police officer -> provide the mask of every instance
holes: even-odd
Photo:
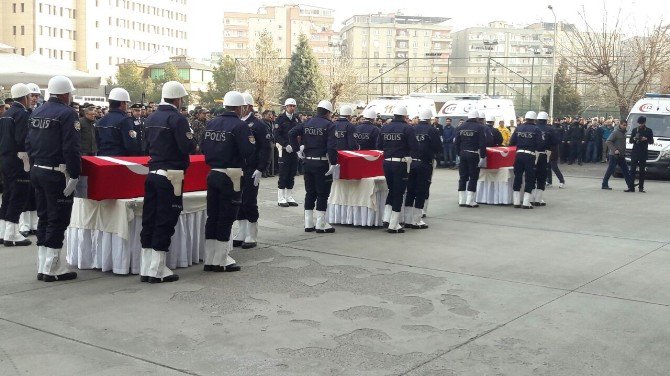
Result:
[[[136,103],[131,106],[131,116],[133,123],[133,130],[135,131],[136,139],[137,150],[137,154],[142,156],[147,155],[146,147],[145,124],[145,118],[141,115],[144,107],[141,103]]]
[[[354,134],[354,138],[357,143],[359,150],[372,150],[376,148],[380,131],[378,126],[374,122],[378,116],[374,109],[369,108],[364,110],[362,114],[363,118],[355,128]]]
[[[629,142],[633,144],[631,156],[631,166],[632,168],[631,175],[634,180],[639,166],[638,187],[640,193],[645,193],[644,186],[646,170],[646,166],[648,155],[648,145],[654,144],[653,131],[646,126],[646,116],[639,116],[637,120],[638,126],[632,130]]]
[[[19,220],[31,190],[29,173],[30,169],[28,156],[25,150],[25,141],[28,130],[29,111],[27,109],[30,104],[30,90],[23,82],[12,86],[10,92],[14,101],[11,106],[0,118],[0,154],[2,158],[1,168],[4,187],[0,209],[0,244],[7,246],[26,246],[33,243],[20,233]]]
[[[352,107],[348,105],[345,105],[339,108],[339,117],[334,121],[335,127],[334,131],[335,139],[335,150],[357,150],[358,146],[354,137],[355,129],[356,128],[351,122],[353,111]]]
[[[304,153],[304,179],[306,192],[305,197],[305,232],[315,231],[319,233],[332,233],[336,231],[326,220],[327,201],[329,197],[334,174],[338,174],[337,155],[336,147],[337,141],[335,134],[335,126],[331,120],[333,109],[332,105],[328,100],[323,100],[318,103],[316,115],[305,123],[299,124],[289,132],[289,142],[293,149]],[[298,137],[300,137],[304,148],[300,147]],[[314,221],[314,211],[316,207],[316,225]]]
[[[511,146],[517,146],[516,156],[514,165],[513,204],[515,208],[532,209],[531,200],[532,191],[535,187],[535,170],[536,152],[542,148],[541,139],[542,135],[535,123],[538,115],[533,111],[528,111],[525,116],[525,123],[517,127],[511,138],[510,143]],[[524,174],[525,176],[525,186],[522,204],[520,191]]]
[[[233,241],[233,246],[240,246],[245,249],[256,247],[257,243],[258,224],[259,214],[257,200],[260,180],[262,176],[262,172],[266,170],[268,164],[270,151],[268,147],[270,140],[270,136],[264,123],[256,117],[253,109],[254,101],[252,95],[248,93],[242,93],[245,103],[242,107],[242,120],[250,129],[254,139],[254,150],[252,154],[248,156],[243,166],[244,177],[243,177],[241,205],[237,217],[239,224],[239,230]]]
[[[38,219],[36,206],[35,191],[31,185],[29,191],[27,200],[19,221],[20,232],[24,237],[30,234],[36,234]],[[41,92],[39,86],[33,83],[26,84],[31,91],[30,97],[30,102],[27,110],[31,113],[39,104],[41,96]]]
[[[72,100],[73,85],[70,79],[64,76],[55,76],[49,80],[47,88],[50,94],[49,100],[32,112],[29,122],[29,130],[26,139],[26,151],[30,159],[34,164],[31,170],[31,181],[36,191],[36,201],[39,220],[37,234],[38,258],[38,279],[48,282],[76,279],[77,274],[69,271],[63,250],[63,242],[66,229],[69,224],[73,201],[73,195],[81,169],[79,142],[80,142],[78,116],[69,105]]]
[[[400,213],[403,203],[403,198],[407,185],[409,170],[412,160],[412,155],[417,155],[419,149],[414,128],[407,123],[408,112],[406,106],[396,106],[394,110],[393,120],[381,129],[377,147],[384,152],[384,162],[383,166],[386,180],[389,191],[387,197],[383,221],[388,223],[388,233],[402,233],[405,231],[400,224]]]
[[[295,206],[299,206],[293,197],[294,181],[298,166],[298,157],[289,142],[288,135],[290,130],[299,124],[298,116],[295,113],[297,105],[295,99],[287,98],[284,105],[285,112],[278,116],[275,122],[274,136],[279,153],[279,168],[278,191],[278,206],[284,207]]]
[[[126,114],[130,100],[129,92],[122,88],[115,88],[110,91],[108,99],[110,108],[109,112],[95,123],[96,137],[96,142],[98,149],[97,155],[102,156],[131,156],[139,154],[139,148],[137,142],[137,133],[134,129],[134,119]]]
[[[405,203],[405,228],[425,229],[429,226],[422,220],[424,206],[427,200],[433,171],[433,163],[436,154],[442,151],[442,145],[440,137],[441,132],[429,123],[433,116],[431,108],[425,108],[420,111],[419,118],[419,122],[414,128],[418,145],[418,152],[414,155],[408,180],[407,191]]]
[[[478,207],[475,197],[480,168],[485,163],[486,153],[486,127],[477,121],[479,114],[478,110],[471,110],[468,114],[468,119],[456,129],[456,134],[454,143],[456,152],[460,157],[459,170],[459,185],[458,189],[459,195],[459,206],[464,207]]]
[[[540,112],[537,116],[537,127],[540,132],[540,138],[537,151],[537,159],[535,171],[536,179],[535,189],[532,191],[531,202],[533,206],[546,206],[546,203],[543,199],[543,195],[547,181],[548,169],[548,161],[551,156],[553,147],[558,144],[553,131],[547,123],[548,119],[548,114],[545,112]]]
[[[492,141],[490,145],[486,145],[489,146],[496,147],[503,146],[503,137],[502,133],[498,129],[494,127],[495,123],[495,115],[491,114],[486,114],[486,120],[485,124],[489,131],[492,137]]]
[[[204,271],[225,272],[235,272],[242,268],[228,255],[232,248],[231,229],[239,210],[242,198],[243,172],[245,165],[244,159],[251,157],[255,151],[256,142],[250,126],[239,118],[245,110],[245,100],[242,94],[236,91],[227,92],[223,99],[224,112],[219,116],[208,122],[204,135],[201,149],[205,157],[206,162],[212,169],[207,178],[207,220],[205,230],[206,243],[205,248],[205,260]]]
[[[149,164],[150,171],[145,182],[145,192],[142,216],[142,229],[140,235],[142,248],[140,277],[142,282],[156,283],[177,281],[179,277],[166,266],[166,254],[169,250],[171,239],[183,207],[182,186],[185,171],[190,163],[189,154],[195,150],[194,136],[186,118],[179,110],[187,93],[183,85],[176,81],[168,81],[162,87],[162,101],[155,112],[146,119],[146,129],[147,145],[150,157]]]

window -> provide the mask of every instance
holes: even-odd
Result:
[[[40,25],[39,30],[39,35],[43,35],[43,27],[44,26]]]
[[[15,26],[12,27],[13,31],[13,35],[16,35],[17,33],[17,27]]]
[[[24,13],[25,11],[25,4],[23,3],[21,3],[21,12]]]
[[[16,3],[13,3],[12,5],[13,13],[16,13]]]
[[[25,26],[22,25],[21,28],[21,35],[25,35]]]
[[[25,56],[25,48],[21,48],[21,55],[24,56]]]

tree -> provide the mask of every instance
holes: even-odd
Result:
[[[554,118],[564,116],[573,116],[579,112],[581,105],[581,97],[568,77],[568,65],[565,60],[561,60],[555,75],[554,98]],[[542,98],[541,103],[543,108],[549,111],[550,101],[550,96],[551,88],[547,88],[547,92]]]
[[[143,77],[143,69],[136,64],[135,60],[124,64],[120,65],[114,80],[114,85],[126,89],[129,93],[131,100],[135,102],[140,102],[143,98],[141,94],[150,95],[153,90],[153,84],[151,80]]]
[[[283,82],[282,93],[282,98],[295,98],[299,109],[303,109],[309,111],[315,110],[319,101],[325,98],[323,78],[320,73],[318,63],[309,44],[307,37],[301,33],[296,50],[292,55],[288,72]]]
[[[249,90],[253,97],[260,112],[274,102],[276,103],[281,86],[281,77],[283,77],[284,67],[283,61],[280,57],[278,51],[274,46],[272,38],[272,34],[268,31],[264,30],[259,37],[255,50],[255,56],[246,60],[237,60],[238,64],[238,73],[236,81],[236,86],[242,91]]]
[[[208,107],[214,106],[216,104],[216,100],[221,100],[227,91],[235,90],[235,77],[236,71],[235,60],[229,56],[226,56],[221,58],[213,72],[213,80],[207,83],[208,91],[206,92],[199,91],[199,95],[201,99],[201,104]]]
[[[605,8],[602,19],[594,21],[581,10],[580,15],[584,24],[584,31],[573,30],[567,33],[568,41],[564,52],[570,65],[576,72],[584,74],[594,79],[594,84],[604,85],[611,90],[622,117],[627,115],[632,105],[660,80],[660,74],[668,68],[670,61],[670,25],[660,22],[632,37],[628,37],[621,31],[629,18],[621,16],[621,9],[612,22]]]
[[[338,100],[351,101],[358,95],[361,88],[358,79],[361,76],[359,71],[351,59],[346,58],[342,58],[334,58],[329,60],[330,75],[326,78],[327,84],[327,88],[332,105],[335,109]]]
[[[150,101],[160,102],[162,98],[162,88],[163,84],[170,81],[174,81],[183,82],[179,75],[178,71],[176,67],[172,62],[169,62],[164,65],[163,70],[163,74],[156,77],[151,80],[153,84],[153,89],[148,97]]]

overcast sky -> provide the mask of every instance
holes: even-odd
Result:
[[[270,1],[248,0],[244,2],[214,2],[210,0],[189,0],[190,46],[189,54],[197,58],[209,57],[209,52],[221,50],[222,40],[222,14],[226,11],[256,12],[259,7],[269,4],[279,4],[296,3],[335,9],[335,30],[339,30],[343,21],[354,14],[383,13],[395,12],[399,10],[408,15],[438,16],[452,18],[449,22],[454,31],[473,26],[485,25],[490,22],[500,20],[519,25],[540,21],[553,22],[553,16],[547,8],[549,4],[553,5],[558,20],[583,25],[579,13],[583,8],[589,20],[599,23],[603,16],[604,8],[613,17],[621,8],[623,17],[626,21],[626,32],[641,30],[647,25],[658,23],[664,14],[670,19],[670,1],[664,0],[559,0],[548,1],[542,0],[469,0],[465,1],[443,0],[390,0],[378,1],[338,0]]]

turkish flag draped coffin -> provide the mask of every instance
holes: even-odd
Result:
[[[505,167],[513,167],[516,155],[516,146],[512,146],[510,147],[486,147],[487,161],[487,169],[497,169]]]
[[[149,157],[105,157],[83,156],[82,161],[82,175],[76,190],[77,197],[95,200],[116,199],[130,199],[144,196],[144,184],[149,170],[148,165]],[[183,185],[183,192],[201,191],[206,190],[206,178],[210,168],[205,164],[204,155],[190,156],[190,165],[186,172]]]
[[[383,165],[383,152],[376,150],[359,150],[357,151],[338,151],[338,163],[340,166],[340,179],[352,180],[380,176],[384,176]]]

